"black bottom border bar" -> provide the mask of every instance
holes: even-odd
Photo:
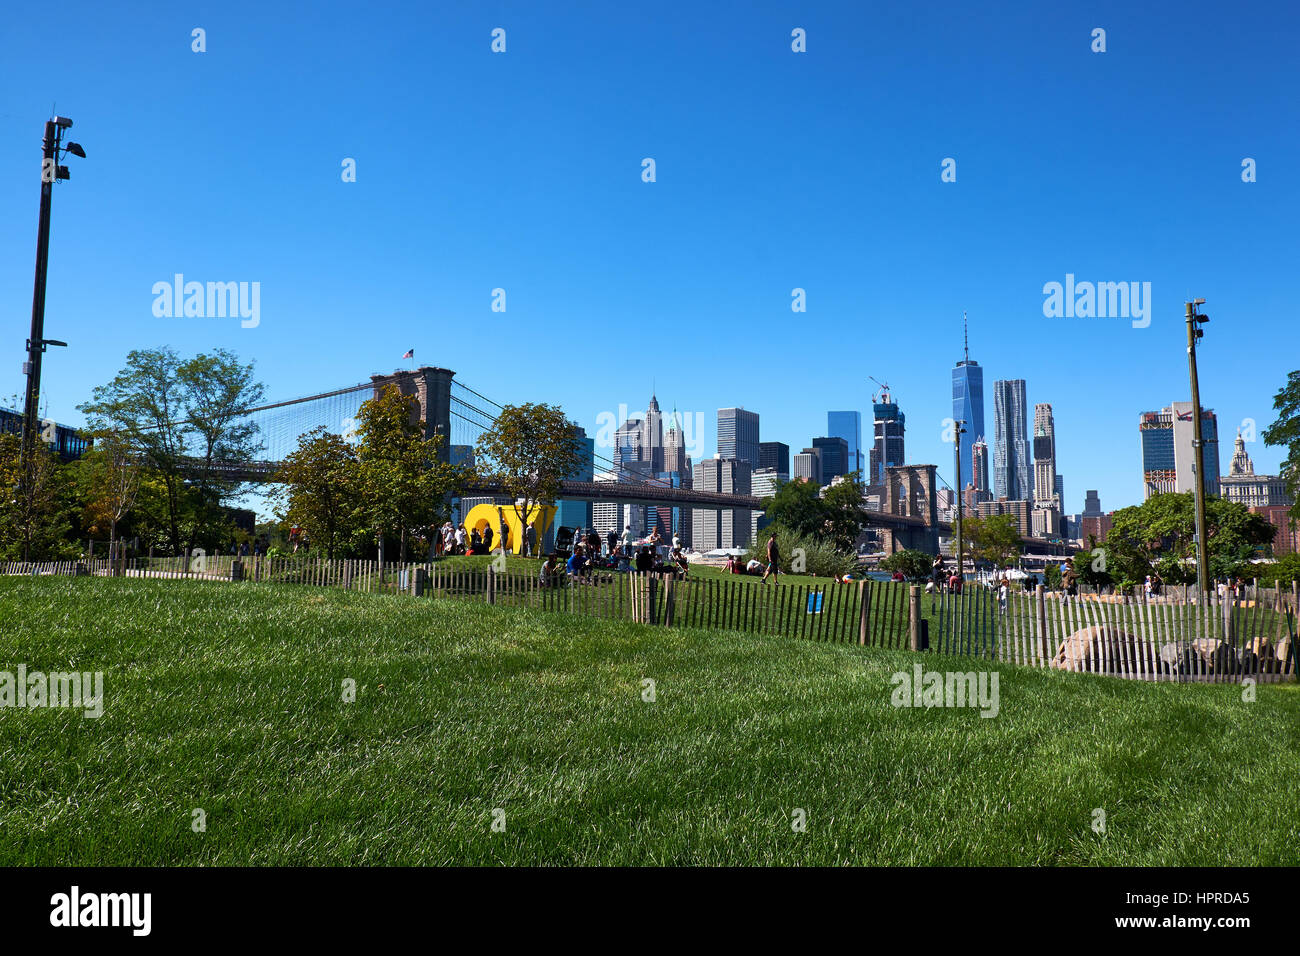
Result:
[[[0,868],[0,914],[7,943],[29,938],[115,939],[127,943],[247,940],[370,944],[392,932],[426,933],[432,925],[478,927],[487,931],[582,935],[608,922],[664,928],[699,926],[732,935],[780,930],[782,921],[800,933],[900,931],[947,938],[1017,940],[1162,939],[1182,942],[1195,935],[1218,942],[1295,937],[1297,869],[1031,869],[722,869],[87,868]]]

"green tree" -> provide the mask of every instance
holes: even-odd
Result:
[[[1167,584],[1191,583],[1196,580],[1195,515],[1194,493],[1156,494],[1141,504],[1116,511],[1105,545],[1107,570],[1119,586],[1127,588],[1142,582],[1148,574],[1157,573]],[[1213,579],[1248,574],[1248,560],[1258,547],[1272,541],[1274,529],[1262,516],[1252,513],[1243,505],[1210,495],[1206,500],[1206,545],[1210,573]]]
[[[1017,518],[1011,514],[983,516],[965,516],[962,520],[964,546],[968,547],[973,560],[982,561],[999,569],[1009,567],[1020,554],[1022,545]]]
[[[155,474],[166,494],[167,542],[174,553],[186,553],[197,544],[211,544],[226,531],[228,521],[220,506],[237,493],[238,484],[226,478],[219,463],[251,460],[258,448],[252,426],[246,420],[246,411],[262,399],[262,387],[252,378],[252,364],[242,365],[233,354],[221,349],[183,362],[171,348],[131,350],[124,367],[113,380],[92,390],[92,400],[79,406],[95,432],[114,432],[122,435],[134,453]]]
[[[1300,580],[1300,553],[1293,553],[1282,556],[1273,562],[1258,567],[1257,575],[1261,583],[1272,584],[1289,584],[1294,581]]]
[[[774,497],[769,500],[766,513],[772,524],[777,524],[795,533],[799,537],[820,537],[826,534],[829,512],[827,504],[820,496],[820,488],[813,482],[796,479],[778,483]]]
[[[1285,447],[1287,455],[1282,464],[1281,473],[1286,482],[1287,489],[1295,503],[1291,510],[1292,519],[1300,519],[1300,369],[1288,374],[1286,383],[1275,396],[1273,406],[1279,417],[1264,432],[1262,436],[1266,445]]]
[[[416,397],[404,395],[393,385],[385,386],[379,396],[363,403],[358,413],[356,489],[357,499],[357,518],[378,545],[380,561],[384,560],[386,537],[393,535],[399,538],[399,555],[405,559],[408,535],[416,535],[431,543],[434,527],[448,515],[450,499],[463,482],[463,470],[439,461],[440,437],[424,438],[425,422],[419,418],[419,405]]]
[[[868,512],[865,506],[860,472],[854,471],[826,489],[822,499],[826,512],[826,533],[837,549],[846,552],[854,552],[857,539],[868,523]]]
[[[895,553],[882,560],[879,564],[881,568],[890,572],[901,571],[909,581],[920,582],[927,578],[931,572],[933,559],[927,553],[911,549],[907,549]]]
[[[1093,588],[1102,588],[1116,583],[1109,570],[1109,560],[1106,546],[1098,546],[1095,535],[1090,535],[1087,549],[1076,553],[1070,561],[1080,581]]]
[[[274,494],[281,519],[301,527],[313,543],[324,548],[330,560],[358,529],[359,461],[356,449],[340,436],[329,432],[322,426],[300,437],[298,448],[287,456],[277,476],[280,485]]]
[[[476,467],[481,477],[501,485],[503,491],[513,499],[515,512],[522,526],[527,526],[529,517],[537,508],[552,505],[560,493],[562,482],[583,467],[583,447],[575,427],[558,406],[527,403],[503,407],[492,427],[482,434],[476,447]]]
[[[121,433],[108,431],[93,435],[93,444],[72,466],[76,479],[76,488],[83,512],[83,525],[91,534],[106,534],[109,542],[109,556],[114,554],[120,525],[135,505],[141,482],[142,465],[130,443]]]
[[[75,556],[79,550],[69,538],[73,505],[72,483],[68,471],[48,444],[38,441],[33,445],[32,480],[29,485],[24,483],[21,456],[21,438],[16,434],[4,433],[0,435],[0,488],[4,496],[0,504],[0,556],[7,560],[53,560]]]

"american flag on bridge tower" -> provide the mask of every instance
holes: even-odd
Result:
[[[403,354],[402,359],[413,359],[414,355],[414,349],[410,349],[405,353]]]

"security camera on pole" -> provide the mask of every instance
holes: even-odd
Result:
[[[63,132],[73,125],[70,118],[56,116],[45,124],[41,173],[41,192],[31,329],[26,345],[28,360],[24,368],[27,378],[27,385],[21,445],[23,492],[26,513],[25,524],[29,523],[35,475],[34,456],[40,386],[42,355],[48,345],[66,346],[65,342],[45,338],[43,333],[52,190],[54,182],[70,179],[69,170],[59,162],[69,153],[80,158],[86,157],[83,148],[73,141],[62,146]],[[30,559],[30,530],[24,535],[24,560]]]
[[[1195,523],[1196,529],[1198,590],[1203,603],[1208,592],[1209,581],[1207,555],[1204,476],[1204,444],[1202,434],[1202,415],[1199,393],[1196,353],[1197,342],[1205,333],[1199,326],[1209,321],[1209,317],[1198,312],[1198,307],[1206,302],[1204,298],[1198,298],[1186,304],[1187,348],[1194,420],[1193,456],[1195,477]]]

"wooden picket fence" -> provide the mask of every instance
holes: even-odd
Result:
[[[1156,681],[1201,682],[1275,681],[1296,679],[1296,625],[1300,589],[1248,587],[1236,592],[1220,587],[1199,602],[1194,590],[1174,589],[1153,597],[1140,594],[1078,594],[1012,591],[1003,601],[996,590],[969,583],[961,593],[922,593],[920,587],[881,581],[816,584],[761,583],[753,578],[703,578],[655,572],[619,572],[596,568],[574,578],[562,572],[547,584],[536,575],[483,567],[309,558],[204,556],[186,557],[3,564],[0,572],[9,575],[105,575],[285,583],[527,608],[660,626],[735,630],[794,638],[941,653],[1036,667]]]
[[[470,598],[500,605],[533,608],[655,625],[737,630],[807,639],[901,647],[906,643],[907,609],[905,589],[883,582],[812,585],[763,584],[756,580],[701,579],[654,572],[615,572],[596,568],[575,579],[565,575],[547,585],[534,575],[482,569],[448,569],[428,564],[411,566],[410,588],[418,596]]]
[[[1297,672],[1296,625],[1300,591],[1293,582],[1291,589],[1248,587],[1237,593],[1219,586],[1199,602],[1194,589],[1176,589],[1157,596],[1129,593],[1069,595],[1063,592],[1010,592],[1003,603],[994,589],[965,587],[963,593],[913,594],[922,621],[920,645],[939,652],[1052,669],[1106,674],[1129,679],[1188,682],[1239,682],[1247,677],[1263,683],[1294,679]]]

